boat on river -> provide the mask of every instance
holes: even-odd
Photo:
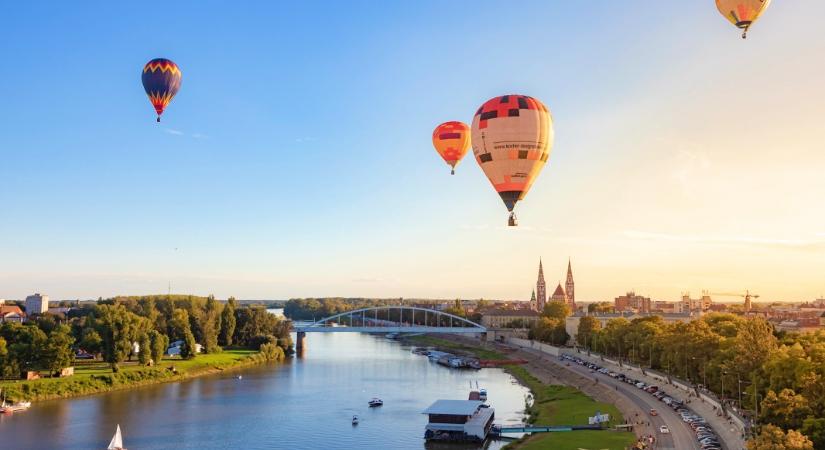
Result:
[[[478,400],[438,400],[423,412],[429,417],[424,436],[426,440],[431,440],[461,442],[484,442],[491,430],[496,413],[492,407],[485,407],[484,403]]]
[[[487,399],[487,390],[483,388],[479,390],[479,399],[482,401],[486,401]]]
[[[117,426],[116,432],[106,450],[128,450],[124,447],[123,443],[121,431],[119,424]]]
[[[31,402],[25,401],[21,402],[10,404],[3,402],[0,406],[0,413],[10,414],[15,412],[27,410],[31,407]]]
[[[379,398],[372,398],[368,403],[370,407],[378,407],[383,406],[383,400],[382,400]]]
[[[356,414],[352,418],[352,425],[357,425],[359,424],[359,420]]]

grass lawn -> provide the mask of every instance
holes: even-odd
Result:
[[[33,400],[66,397],[104,392],[134,386],[182,379],[208,372],[225,369],[249,362],[259,362],[259,358],[248,358],[258,355],[257,351],[241,349],[228,349],[220,353],[202,354],[190,360],[184,360],[177,358],[166,358],[159,364],[154,367],[147,367],[134,362],[120,363],[118,373],[113,373],[109,364],[104,362],[83,362],[75,366],[75,375],[63,378],[43,378],[31,381],[13,380],[0,382],[0,386],[9,398],[16,400],[28,399]],[[166,369],[172,366],[176,369],[176,373]]]
[[[609,414],[611,418],[610,425],[623,422],[623,417],[614,405],[595,401],[573,387],[545,384],[530,374],[524,367],[517,366],[506,369],[530,389],[534,397],[534,404],[528,409],[531,423],[538,425],[588,425],[588,418],[597,412]],[[607,431],[579,431],[536,434],[522,441],[511,444],[508,448],[528,449],[535,450],[541,449],[564,450],[595,449],[623,450],[636,441],[636,437],[632,432]]]

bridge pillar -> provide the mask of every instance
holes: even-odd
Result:
[[[302,331],[298,331],[296,334],[296,350],[300,352],[304,349],[305,344],[306,332]]]

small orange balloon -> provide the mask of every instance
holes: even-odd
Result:
[[[454,169],[469,150],[470,146],[470,127],[465,123],[458,121],[450,121],[441,124],[436,127],[433,133],[432,139],[435,149],[448,165],[452,168],[451,173],[454,174]]]

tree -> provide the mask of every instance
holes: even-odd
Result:
[[[601,328],[601,322],[593,316],[585,316],[580,319],[577,331],[576,340],[578,344],[589,349],[592,348],[593,342],[593,337]]]
[[[204,347],[207,353],[215,353],[221,350],[218,344],[218,337],[221,327],[221,322],[220,305],[216,300],[214,296],[210,295],[206,302],[202,328],[203,332],[203,341]]]
[[[224,307],[221,313],[221,325],[219,339],[219,343],[224,346],[231,346],[233,342],[233,337],[236,325],[235,313],[236,307],[236,301],[234,297],[230,297],[227,303]]]
[[[185,332],[184,339],[183,338],[184,343],[181,347],[181,357],[185,359],[190,359],[195,357],[197,353],[197,344],[193,334],[188,328]]]
[[[162,359],[165,354],[168,347],[169,341],[168,337],[155,330],[151,330],[149,333],[151,344],[151,351],[152,359],[156,365],[161,363]]]
[[[152,360],[152,356],[151,341],[148,333],[143,333],[140,337],[138,341],[140,349],[139,348],[138,359],[141,365],[147,365]]]
[[[69,327],[65,325],[59,325],[49,335],[42,357],[42,365],[50,371],[50,376],[54,373],[72,364],[74,360],[74,353],[71,349],[75,339],[71,336],[71,331]]]
[[[778,394],[770,389],[761,403],[760,419],[764,423],[770,423],[785,429],[798,429],[802,427],[803,422],[812,412],[805,397],[798,395],[791,389],[784,389]]]
[[[173,337],[176,339],[183,340],[183,344],[181,347],[181,357],[187,359],[194,357],[196,353],[196,341],[190,326],[189,316],[186,310],[182,309],[176,309],[173,311],[171,325],[173,332]]]
[[[791,429],[786,433],[779,427],[772,425],[765,425],[758,436],[748,441],[747,446],[748,450],[814,450],[813,443],[806,437],[797,431]]]
[[[132,343],[137,341],[141,335],[146,333],[152,327],[148,320],[129,311],[122,305],[102,305],[98,304],[94,314],[94,326],[102,340],[102,347],[105,361],[109,362],[114,372],[119,370],[118,364],[124,361],[132,349]]]
[[[800,431],[812,441],[815,449],[820,450],[825,449],[825,418],[819,417],[818,418],[810,417],[804,420],[802,428]]]
[[[91,328],[86,328],[83,332],[82,336],[82,340],[80,342],[80,348],[86,352],[95,355],[101,353],[102,349],[102,339],[99,333],[95,329]]]
[[[551,301],[546,304],[541,314],[546,317],[558,319],[564,321],[567,317],[571,315],[571,309],[569,305],[565,303],[557,301]]]

